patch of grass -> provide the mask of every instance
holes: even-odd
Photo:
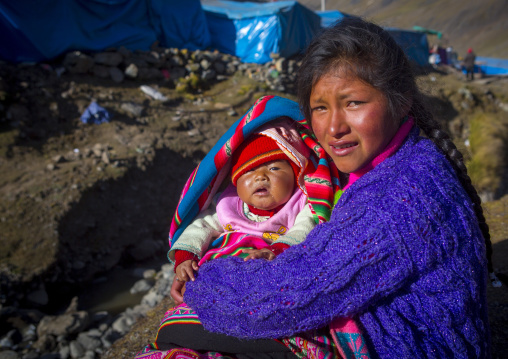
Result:
[[[11,129],[11,130],[4,131],[0,131],[0,156],[3,157],[7,157],[9,150],[10,146],[14,145],[17,138],[18,138],[19,134],[19,130],[15,129]]]
[[[469,139],[472,156],[471,160],[467,164],[468,172],[473,182],[479,191],[486,191],[496,193],[501,187],[504,173],[508,163],[508,121],[500,115],[489,113],[478,113],[471,119],[470,135]]]

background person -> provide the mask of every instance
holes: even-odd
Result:
[[[463,61],[466,72],[466,79],[471,81],[474,80],[474,71],[476,56],[472,48],[469,48],[466,55],[465,56]]]

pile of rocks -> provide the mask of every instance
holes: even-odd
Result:
[[[76,296],[64,314],[52,316],[46,315],[36,310],[18,309],[11,307],[0,308],[0,320],[12,327],[0,340],[0,359],[96,359],[111,346],[113,342],[125,335],[136,321],[169,295],[174,274],[172,265],[164,264],[159,272],[152,269],[146,270],[139,274],[142,278],[135,283],[131,289],[130,293],[146,292],[139,304],[114,317],[107,312],[90,313],[78,309],[78,304]]]
[[[277,54],[272,54],[272,61],[263,65],[251,63],[241,63],[237,57],[215,51],[200,50],[190,51],[186,49],[164,48],[153,46],[151,51],[131,51],[123,47],[93,54],[88,54],[78,51],[71,52],[66,55],[61,66],[56,69],[57,73],[68,72],[74,74],[91,74],[99,78],[109,78],[120,84],[127,79],[141,81],[165,80],[172,83],[176,86],[187,81],[195,81],[198,85],[191,86],[191,90],[206,86],[212,82],[223,80],[239,71],[248,76],[262,83],[269,89],[284,92],[294,92],[294,84],[299,62],[293,59],[288,59],[281,57]],[[183,91],[189,89],[184,87]]]

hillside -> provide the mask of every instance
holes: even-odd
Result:
[[[452,46],[462,57],[471,46],[479,56],[502,58],[508,58],[508,6],[508,2],[501,0],[489,0],[481,1],[467,0],[463,1],[449,0],[385,0],[381,1],[363,0],[326,0],[326,10],[338,10],[345,13],[362,16],[375,21],[382,26],[396,27],[410,30],[415,25],[443,32],[443,37],[439,43],[444,46]],[[321,2],[314,0],[301,0],[300,3],[313,10],[321,10]],[[439,41],[436,36],[429,35],[429,45]]]

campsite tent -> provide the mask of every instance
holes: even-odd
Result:
[[[398,29],[399,28],[385,28],[405,52],[409,59],[421,66],[428,66],[429,50],[427,38],[425,33],[415,31]],[[335,22],[340,20],[347,16],[353,16],[351,15],[347,15],[335,10],[336,11],[318,11],[317,13],[321,18],[322,27],[327,27],[333,25]]]
[[[508,60],[506,59],[491,58],[485,57],[481,57],[477,56],[476,59],[475,72],[480,72],[486,75],[508,75]]]
[[[124,46],[132,50],[148,50],[157,39],[161,46],[187,48],[192,50],[206,48],[210,43],[210,37],[203,12],[199,0],[145,0],[31,0],[29,1],[1,1],[0,6],[0,58],[13,62],[36,62],[51,59],[71,50],[92,51],[100,51],[110,47]]]
[[[421,32],[406,30],[395,28],[385,28],[388,32],[405,52],[408,58],[417,64],[421,66],[429,66],[429,48],[426,34]]]
[[[321,27],[324,28],[331,26],[336,22],[344,18],[344,17],[351,16],[344,13],[342,13],[337,10],[325,10],[323,11],[316,11],[316,13],[320,16],[321,22]]]
[[[222,0],[203,0],[202,4],[210,30],[212,47],[222,52],[238,56],[243,62],[260,63],[265,63],[271,60],[270,53],[277,53],[284,57],[289,57],[302,51],[320,29],[320,16],[295,1],[282,1],[267,3],[237,2]]]

